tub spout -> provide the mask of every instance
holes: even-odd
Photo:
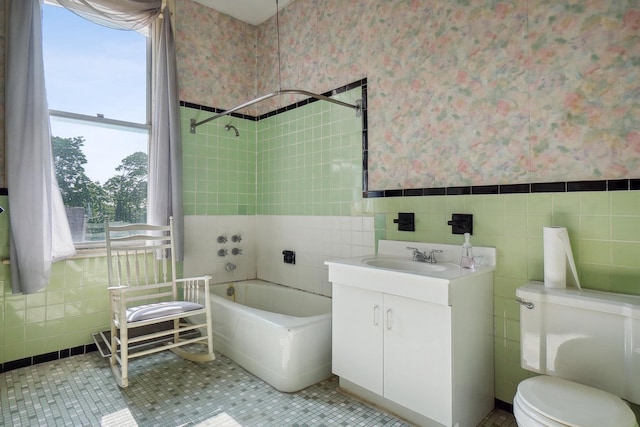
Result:
[[[225,266],[225,270],[228,271],[232,271],[236,269],[236,265],[232,263],[227,263]]]

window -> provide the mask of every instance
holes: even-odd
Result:
[[[150,42],[147,36],[138,32],[112,29],[92,23],[57,5],[46,3],[43,7],[43,39],[45,78],[51,121],[52,143],[56,175],[66,208],[74,241],[78,248],[98,245],[104,241],[104,222],[106,218],[115,223],[127,223],[146,222],[150,87]]]

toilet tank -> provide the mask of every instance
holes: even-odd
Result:
[[[530,282],[516,289],[516,296],[520,303],[521,365],[524,369],[542,374],[556,376],[610,392],[636,404],[640,404],[640,296],[636,296],[572,288],[562,289],[547,289],[542,282]]]

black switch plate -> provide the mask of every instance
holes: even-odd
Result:
[[[452,220],[446,223],[452,227],[452,234],[461,234],[468,233],[473,234],[473,214],[458,214],[454,213],[452,216]]]
[[[398,231],[415,231],[415,216],[413,212],[410,213],[398,213],[398,218],[393,220],[394,223],[398,224]]]
[[[295,264],[295,252],[290,250],[283,250],[282,255],[283,253],[283,262],[287,264]]]

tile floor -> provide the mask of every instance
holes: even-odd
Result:
[[[94,352],[10,371],[0,374],[0,400],[1,408],[0,425],[11,426],[103,426],[107,427],[150,426],[220,426],[224,427],[255,426],[408,426],[405,422],[342,394],[337,388],[338,382],[335,377],[296,393],[281,393],[246,371],[224,356],[218,355],[216,361],[198,364],[186,361],[168,351],[134,360],[130,369],[130,386],[125,389],[119,389],[113,380],[107,360],[100,357],[99,353]],[[513,416],[505,411],[495,410],[479,425],[486,427],[516,427]]]

